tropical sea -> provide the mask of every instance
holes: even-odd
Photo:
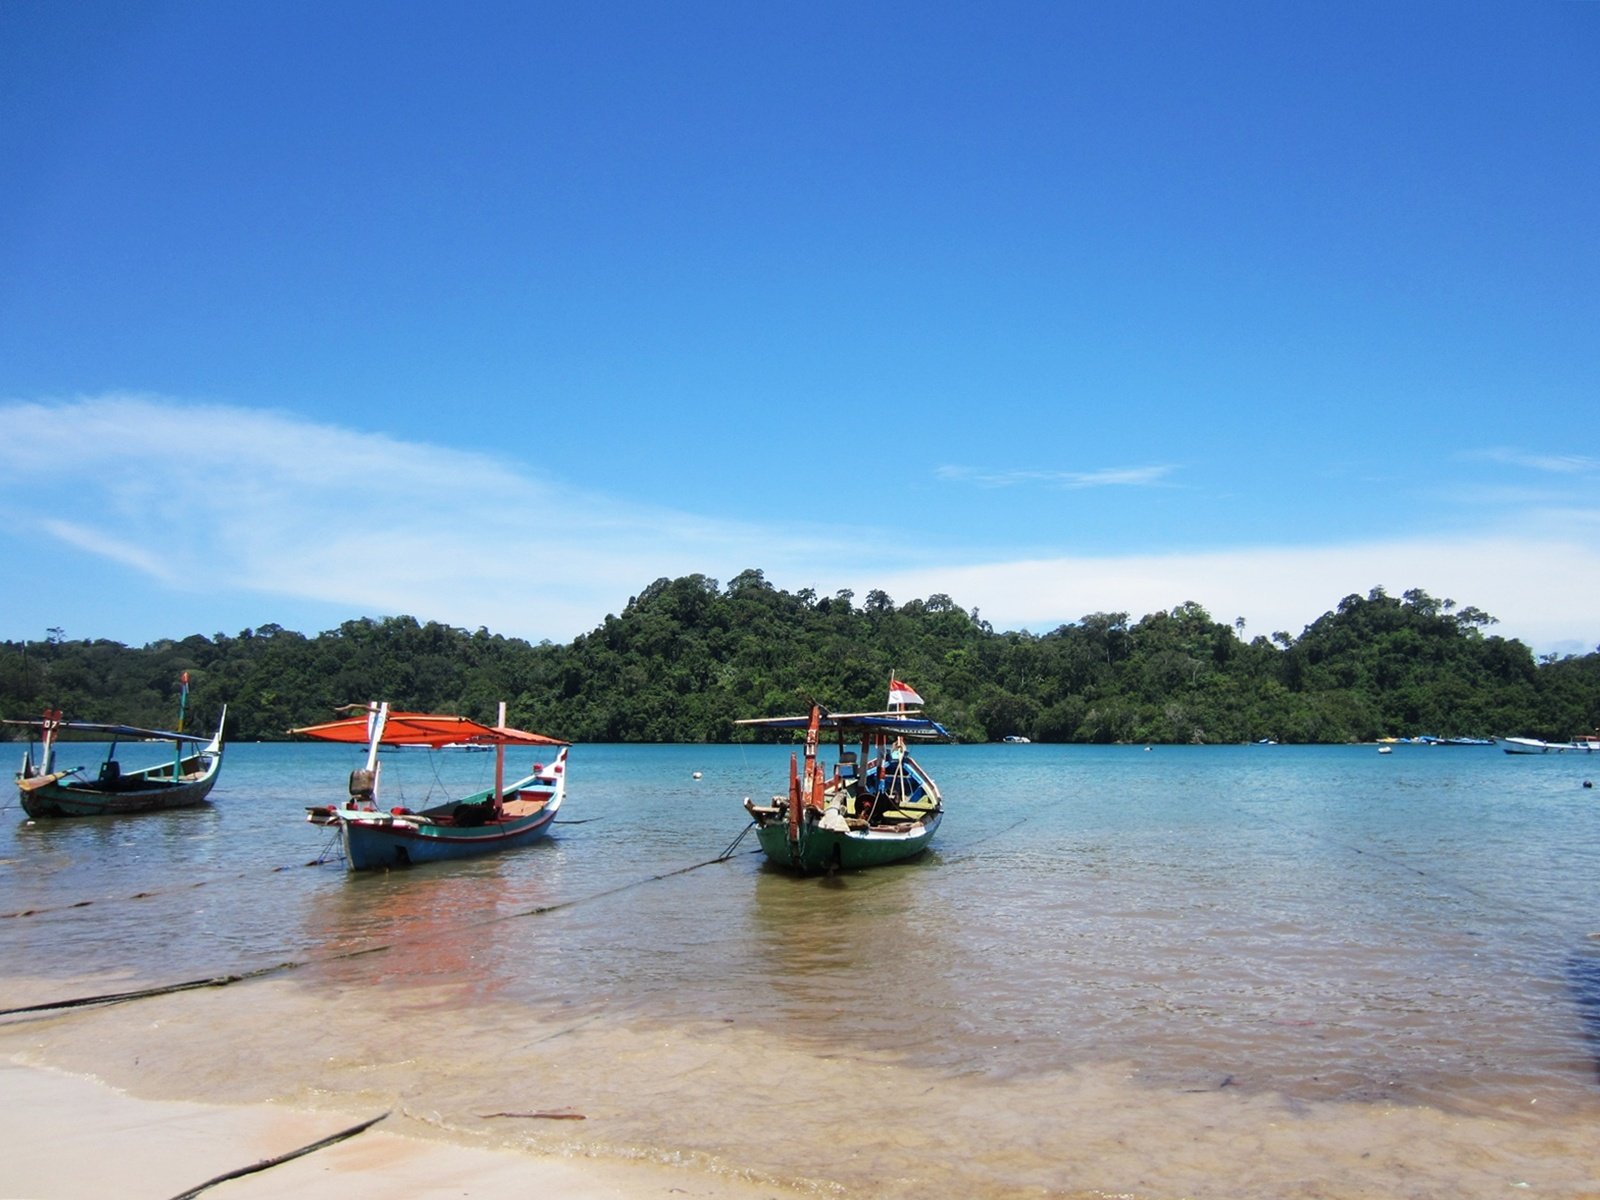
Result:
[[[1600,756],[1514,757],[1490,748],[1402,747],[934,746],[915,751],[941,784],[948,812],[934,851],[909,864],[834,877],[794,878],[761,860],[740,804],[781,790],[788,747],[576,745],[568,795],[554,838],[507,856],[352,875],[303,808],[338,801],[360,751],[338,745],[232,745],[208,808],[117,819],[28,822],[11,793],[0,817],[0,1008],[235,975],[235,984],[0,1019],[0,1055],[90,1075],[143,1097],[288,1104],[365,1114],[385,1109],[425,1136],[581,1158],[658,1162],[759,1184],[777,1195],[920,1197],[1460,1197],[1600,1195],[1600,793]],[[386,803],[418,807],[488,785],[491,754],[385,754]]]

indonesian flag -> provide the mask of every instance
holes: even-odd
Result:
[[[889,706],[895,706],[920,705],[924,703],[922,697],[910,686],[896,679],[892,679],[889,687],[888,702]]]

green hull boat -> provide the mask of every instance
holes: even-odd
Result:
[[[942,798],[935,782],[906,750],[907,739],[949,740],[949,733],[937,723],[902,708],[890,712],[830,714],[814,703],[806,716],[744,720],[738,724],[760,729],[805,731],[804,757],[791,755],[788,793],[763,806],[744,801],[763,851],[772,863],[803,873],[861,869],[905,860],[926,851],[943,817]],[[830,765],[821,762],[821,734],[838,734],[838,760]]]
[[[47,710],[40,721],[6,720],[6,724],[24,725],[43,734],[39,763],[33,761],[31,744],[16,778],[22,808],[29,818],[107,816],[196,807],[204,804],[219,775],[223,756],[223,727],[226,717],[226,705],[211,738],[182,732],[187,701],[188,673],[183,674],[177,732],[118,724],[66,721],[59,710]],[[83,766],[57,770],[56,759],[62,744],[58,739],[62,733],[109,736],[109,746],[97,772],[88,774]],[[117,756],[119,739],[174,743],[170,760],[139,769],[124,770]]]
[[[896,862],[919,855],[927,848],[942,819],[942,813],[935,811],[902,831],[891,828],[833,831],[820,828],[814,823],[802,824],[798,842],[791,845],[786,824],[774,821],[764,826],[758,825],[756,832],[759,843],[770,860],[803,873],[817,873],[838,870],[853,870]]]

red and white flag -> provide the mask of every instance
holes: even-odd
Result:
[[[896,679],[891,679],[888,697],[888,704],[892,707],[896,706],[919,705],[924,703],[922,697],[910,686]]]

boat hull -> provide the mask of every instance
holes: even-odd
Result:
[[[1585,754],[1600,751],[1600,740],[1588,738],[1581,738],[1566,743],[1547,742],[1536,739],[1511,737],[1499,739],[1499,743],[1506,754],[1561,754],[1572,753]]]
[[[561,794],[556,792],[537,813],[491,821],[475,826],[444,825],[421,820],[409,814],[350,813],[344,810],[334,810],[349,870],[383,869],[478,856],[513,849],[538,841],[547,835],[561,804]]]
[[[759,844],[771,862],[801,873],[815,873],[839,870],[855,870],[902,861],[923,853],[929,846],[942,818],[942,812],[936,812],[906,831],[888,829],[839,831],[824,829],[813,821],[804,822],[800,828],[798,842],[791,843],[786,822],[779,820],[756,826]]]
[[[221,751],[207,751],[183,760],[178,779],[171,779],[171,763],[122,776],[113,784],[59,781],[32,788],[19,786],[20,801],[25,813],[31,818],[108,816],[196,807],[206,803],[220,771]]]

